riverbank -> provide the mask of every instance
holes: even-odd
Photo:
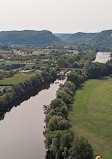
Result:
[[[59,85],[64,83],[64,80],[56,80],[55,82],[51,83],[49,87],[42,89],[44,90],[39,91],[39,93],[33,96],[29,97],[29,99],[24,101],[21,103],[15,108],[15,105],[11,110],[11,111],[6,113],[5,116],[4,120],[0,120],[0,150],[1,148],[0,158],[5,159],[9,158],[14,159],[19,159],[21,158],[26,159],[24,158],[31,159],[33,156],[33,159],[45,159],[46,153],[45,145],[44,142],[45,138],[43,134],[45,123],[44,121],[45,117],[43,110],[43,105],[48,104],[50,104],[51,101],[56,98],[56,91],[58,90],[59,86]],[[57,84],[54,83],[56,82]]]
[[[76,138],[76,137],[72,131],[71,125],[68,119],[68,111],[72,102],[76,89],[76,87],[74,83],[70,81],[68,81],[63,84],[65,85],[61,85],[57,93],[57,98],[51,102],[51,104],[46,106],[45,104],[44,109],[44,110],[46,117],[45,119],[46,125],[44,134],[46,138],[45,143],[46,147],[52,156],[57,159],[77,158],[84,158],[88,159],[93,158],[93,151],[92,147],[84,137],[80,137]],[[81,79],[83,79],[83,77],[79,77],[81,83]]]
[[[111,98],[112,91],[111,87],[112,83],[112,78],[107,77],[103,77],[103,78],[93,80],[89,80],[84,83],[80,85],[74,97],[74,101],[69,112],[69,118],[70,122],[72,125],[73,132],[79,136],[81,135],[87,138],[95,150],[95,154],[101,155],[103,159],[110,159],[112,155],[112,143],[110,139],[112,138],[112,134],[111,130],[112,124],[112,120],[111,113],[112,115]]]
[[[54,70],[50,70],[48,71],[43,71],[42,73],[38,74],[37,74],[29,79],[30,80],[26,80],[22,82],[12,86],[11,89],[7,90],[1,97],[0,95],[0,117],[3,118],[5,112],[9,111],[13,106],[13,104],[18,104],[18,102],[22,102],[20,101],[26,99],[24,98],[29,98],[32,93],[36,94],[33,92],[38,92],[51,83],[56,79],[56,71]],[[35,90],[37,91],[34,91]]]

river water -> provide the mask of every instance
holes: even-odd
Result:
[[[26,101],[22,102],[18,107],[13,107],[11,111],[7,113],[6,114],[4,120],[0,120],[0,159],[45,159],[46,153],[45,145],[44,144],[45,137],[43,136],[44,126],[45,126],[44,119],[45,118],[43,110],[43,105],[49,105],[52,100],[56,98],[56,92],[58,89],[60,84],[65,82],[65,80],[57,80],[52,84],[51,84],[49,89],[45,89],[41,91],[36,95],[33,97],[29,97],[31,98]]]
[[[105,63],[109,60],[111,59],[110,54],[112,53],[108,52],[97,52],[96,58],[94,62]]]

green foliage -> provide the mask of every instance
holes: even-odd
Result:
[[[68,67],[68,65],[66,61],[62,58],[60,58],[57,62],[60,68],[61,67],[66,67],[64,68]]]
[[[63,72],[64,70],[64,68],[68,68],[68,71],[72,71],[71,70],[79,73],[80,75],[85,73],[85,69],[89,67],[91,64],[93,60],[94,62],[96,55],[96,51],[93,49],[84,48],[80,50],[79,50],[78,54],[68,55],[62,55],[58,57],[57,61],[58,67],[63,68]]]
[[[0,96],[0,110],[1,112],[6,109],[8,109],[9,106],[10,108],[10,104],[12,104],[16,99],[21,98],[24,94],[29,92],[36,88],[38,90],[40,90],[40,88],[42,89],[45,83],[49,83],[54,81],[52,80],[54,80],[56,76],[52,77],[51,75],[51,71],[49,69],[49,72],[44,71],[44,73],[36,74],[35,76],[31,77],[27,80],[23,80],[23,82],[21,79],[21,82],[14,85],[13,85],[11,89],[5,90],[4,94],[3,95],[1,94],[3,96]],[[12,82],[13,84],[13,81],[9,81]]]
[[[62,159],[60,158],[66,159],[68,158],[69,150],[69,149],[72,145],[73,139],[74,137],[72,131],[68,130],[59,130],[55,131],[53,133],[49,134],[47,138],[46,143],[47,144],[49,140],[49,149],[50,151],[56,159]]]
[[[57,98],[61,98],[65,103],[70,104],[72,100],[71,96],[65,92],[64,91],[60,91],[57,96]]]
[[[57,61],[59,67],[65,68],[69,67],[67,68],[72,67],[73,68],[75,64],[76,60],[77,62],[78,55],[74,54],[76,55],[62,55]],[[78,64],[79,66],[80,68],[80,64]]]
[[[50,108],[53,109],[58,108],[56,107],[61,108],[62,106],[66,106],[66,105],[62,99],[56,98],[56,99],[51,101]]]
[[[61,130],[68,130],[70,127],[70,125],[68,121],[64,119],[60,116],[53,115],[51,119],[50,118],[48,125],[47,123],[47,127],[48,131],[52,131]]]
[[[73,82],[69,81],[66,81],[63,86],[63,84],[60,85],[60,88],[59,88],[57,93],[61,91],[63,91],[72,96],[72,94],[73,96],[76,89],[76,87]]]
[[[68,75],[67,81],[68,80],[72,82],[77,86],[78,85],[84,81],[84,76],[82,76],[75,72],[72,72],[69,74]]]
[[[46,125],[52,117],[54,115],[60,116],[64,118],[66,118],[66,117],[68,113],[68,108],[66,104],[67,103],[63,103],[65,102],[61,99],[59,98],[54,99],[56,100],[52,100],[51,104],[48,106],[44,106],[44,112],[46,115],[46,119],[45,117]]]
[[[3,95],[0,99],[0,107],[2,107],[2,109],[5,105],[5,101],[3,97]]]
[[[65,106],[65,102],[63,106],[62,104],[61,107],[57,107],[54,109],[50,109],[52,108],[48,106],[44,106],[44,111],[46,115],[45,121],[46,123],[47,124],[54,114],[55,115],[60,116],[64,118],[65,119],[67,117],[68,113],[68,109],[66,105]]]
[[[48,106],[44,106],[44,110],[46,115],[46,120],[45,118],[46,124],[45,134],[46,138],[45,143],[48,149],[56,159],[72,159],[77,156],[77,158],[75,159],[88,159],[88,157],[92,157],[89,159],[93,159],[92,158],[93,151],[90,144],[84,138],[79,140],[78,144],[77,141],[73,143],[74,137],[75,137],[71,129],[71,126],[69,122],[67,117],[68,113],[68,109],[69,105],[72,101],[75,90],[76,89],[74,83],[70,82],[72,81],[68,81],[63,85],[61,85],[57,93],[57,98],[51,102],[52,103]],[[79,158],[80,155],[82,157],[83,154],[83,158]],[[76,151],[78,146],[78,151]],[[78,153],[82,152],[81,153],[81,154]],[[75,156],[74,154],[75,152]]]
[[[0,32],[0,44],[11,45],[34,45],[32,46],[37,45],[49,45],[58,44],[62,43],[62,41],[51,33],[50,31],[37,31],[29,30],[26,30],[22,31],[8,31]]]
[[[88,45],[86,46],[95,48],[100,51],[112,51],[112,30],[105,30],[107,31],[103,31],[99,33],[81,33],[81,32],[74,34],[68,34],[58,35],[56,36],[67,42],[70,44],[75,45],[73,44],[78,45]]]
[[[86,72],[88,77],[91,78],[97,78],[102,76],[103,68],[104,64],[98,63],[94,63],[88,68],[87,72]]]
[[[86,69],[86,74],[88,77],[89,78],[94,78],[92,79],[97,78],[98,78],[102,76],[106,76],[112,74],[112,61],[111,60],[105,64],[97,63],[92,63],[91,66]]]
[[[77,159],[93,159],[93,150],[91,146],[88,142],[84,137],[79,137],[81,138],[75,138],[75,140],[74,140],[72,148],[70,150],[71,153],[70,153],[72,157],[72,158]]]

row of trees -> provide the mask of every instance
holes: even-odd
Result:
[[[15,85],[13,85],[11,89],[5,90],[7,91],[3,94],[5,95],[0,96],[0,112],[1,114],[7,111],[10,107],[10,105],[12,105],[14,101],[23,96],[24,96],[24,94],[29,92],[35,90],[35,89],[40,90],[43,88],[46,83],[48,83],[48,84],[52,82],[56,79],[56,76],[57,74],[55,70],[45,70],[41,73],[39,73],[32,77],[30,78],[32,79],[26,80],[25,81]]]
[[[46,127],[45,132],[46,140],[45,142],[46,146],[52,155],[57,159],[92,159],[93,157],[93,150],[91,146],[85,138],[81,137],[79,138],[75,137],[71,129],[71,126],[67,118],[68,112],[68,110],[73,99],[74,94],[77,87],[77,86],[85,80],[89,78],[98,78],[102,76],[106,76],[112,74],[112,60],[111,60],[105,64],[96,63],[92,63],[94,60],[96,53],[97,52],[84,52],[82,51],[77,55],[69,57],[68,54],[66,57],[65,55],[58,59],[58,65],[61,67],[74,67],[74,60],[76,63],[76,61],[83,64],[83,66],[81,66],[85,69],[84,73],[83,71],[77,72],[72,72],[68,75],[67,82],[59,88],[58,92],[57,93],[57,98],[51,102],[52,103],[48,106],[44,106],[46,117],[45,122],[46,120]]]
[[[99,78],[103,76],[107,76],[112,75],[112,60],[108,61],[106,64],[95,62],[97,63],[89,63],[91,64],[87,66],[89,67],[86,67],[84,72],[78,71],[80,72],[71,72],[68,76],[68,80],[70,80],[70,81],[75,83],[76,86],[83,82],[85,79],[92,79]]]
[[[88,77],[89,78],[94,78],[92,79],[97,78],[98,78],[102,76],[110,76],[108,75],[112,74],[112,58],[111,60],[106,63],[107,64],[97,63],[93,63],[90,65],[91,66],[86,69],[86,74]]]
[[[97,63],[99,62],[93,63],[92,61],[88,62],[86,62],[84,67],[84,71],[82,70],[81,70],[76,73],[77,72],[71,72],[68,76],[68,80],[72,81],[73,83],[74,81],[76,86],[82,82],[86,79],[92,79],[99,78],[103,76],[108,76],[112,74],[112,58],[111,60],[104,64],[105,63]]]
[[[93,157],[93,150],[91,146],[88,142],[84,137],[77,138],[72,131],[70,123],[68,120],[67,115],[68,117],[68,110],[73,99],[76,88],[75,82],[68,81],[63,85],[61,85],[57,93],[57,98],[51,102],[51,104],[47,106],[44,106],[44,111],[46,116],[45,120],[46,124],[45,132],[44,132],[46,139],[45,141],[46,147],[54,157],[56,159],[92,159]]]

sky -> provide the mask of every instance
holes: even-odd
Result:
[[[0,0],[0,31],[13,30],[49,30],[53,32],[54,33],[67,33],[86,32],[99,32],[103,30],[107,30],[112,29],[112,0]]]

